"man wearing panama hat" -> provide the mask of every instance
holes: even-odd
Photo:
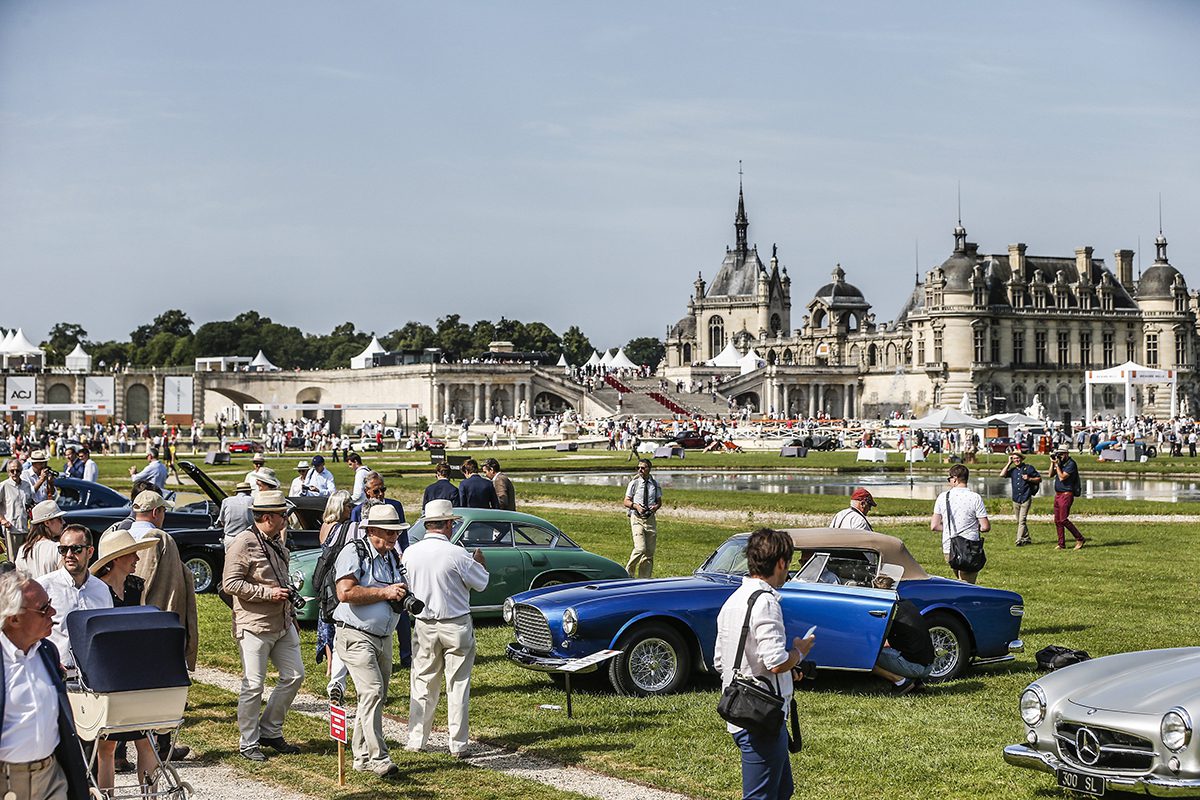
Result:
[[[242,482],[235,485],[235,494],[222,500],[217,520],[218,526],[222,528],[224,532],[223,544],[225,548],[229,547],[238,534],[247,529],[253,524],[251,508],[253,502],[252,493],[252,485],[248,482]]]
[[[254,525],[238,535],[227,550],[222,582],[223,590],[233,598],[233,632],[241,653],[244,677],[238,701],[237,718],[240,739],[239,750],[243,757],[258,762],[267,760],[261,746],[266,746],[282,754],[299,754],[300,748],[286,742],[282,729],[285,715],[300,687],[304,676],[297,622],[288,591],[288,557],[284,538],[290,506],[282,491],[259,491],[251,507]],[[263,708],[263,695],[268,662],[273,663],[281,677]]]
[[[253,486],[254,484],[254,476],[255,472],[262,469],[265,465],[265,457],[263,453],[258,452],[253,455],[252,460],[253,468],[245,476],[245,482]]]

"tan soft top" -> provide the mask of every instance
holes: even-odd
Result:
[[[902,540],[896,537],[878,533],[847,529],[825,528],[808,528],[806,529],[784,529],[791,537],[796,548],[804,551],[841,548],[872,550],[880,554],[881,563],[897,565],[903,568],[903,580],[922,580],[930,577],[920,564],[912,557]]]

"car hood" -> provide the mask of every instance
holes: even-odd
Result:
[[[697,575],[697,576],[656,579],[633,579],[586,582],[529,591],[514,595],[513,601],[533,604],[544,612],[572,606],[576,608],[593,603],[604,603],[619,599],[637,598],[640,605],[644,604],[643,608],[676,608],[679,593],[690,591],[720,591],[730,593],[740,585],[740,580],[732,581]],[[674,601],[657,602],[653,599],[659,595],[674,595]]]
[[[183,460],[177,463],[184,471],[210,499],[219,506],[229,495],[221,488],[198,467],[190,461]]]
[[[1200,698],[1200,647],[1133,652],[1095,659],[1059,670],[1039,682],[1046,688],[1051,684],[1062,683],[1057,690],[1075,704],[1091,708],[1142,714],[1161,715],[1173,706],[1180,705],[1195,707]]]

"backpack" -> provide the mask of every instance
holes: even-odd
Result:
[[[339,529],[334,544],[323,550],[314,568],[313,585],[317,595],[319,619],[328,624],[334,624],[333,614],[340,603],[337,597],[334,567],[338,556],[346,543],[346,537],[352,523],[345,521]],[[360,563],[369,561],[371,556],[366,540],[360,537],[352,540]]]
[[[1048,671],[1054,671],[1083,661],[1090,660],[1090,656],[1086,651],[1076,650],[1056,645],[1049,645],[1036,653],[1035,658],[1039,668]]]
[[[1030,488],[1030,498],[1037,496],[1040,491],[1042,481],[1037,481],[1029,484]]]

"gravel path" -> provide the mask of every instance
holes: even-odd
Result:
[[[250,797],[259,800],[312,800],[312,798],[274,784],[263,783],[255,779],[239,775],[233,768],[222,764],[216,764],[190,760],[173,762],[182,780],[190,782],[196,791],[193,797],[197,800],[245,800]]]
[[[603,775],[576,767],[565,766],[549,760],[524,754],[498,746],[472,741],[466,762],[473,766],[539,782],[557,789],[604,800],[689,800],[686,796]],[[271,788],[264,793],[262,785],[240,777],[227,768],[217,768],[226,772],[209,772],[197,769],[194,778],[191,770],[183,777],[193,783],[202,796],[237,800],[252,796],[259,800],[309,800],[287,790]],[[193,675],[194,680],[236,693],[240,690],[241,677],[219,670],[200,666]],[[329,705],[327,699],[301,692],[293,703],[292,710],[315,718],[327,719]],[[404,721],[391,715],[384,715],[384,734],[395,749],[400,749],[407,738],[407,727]],[[435,731],[430,738],[428,749],[445,751],[449,748],[446,733]]]

